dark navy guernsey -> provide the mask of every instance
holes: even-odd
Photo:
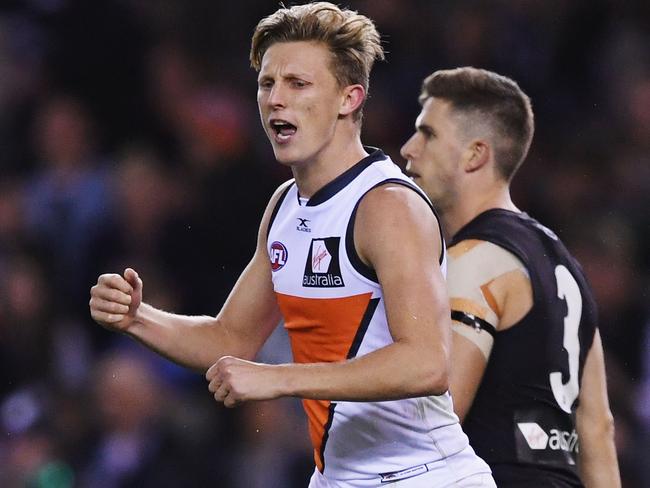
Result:
[[[597,328],[597,312],[592,293],[580,266],[554,233],[524,213],[518,213],[494,208],[479,215],[456,234],[450,245],[469,239],[489,241],[509,251],[519,258],[529,272],[533,294],[533,307],[521,321],[510,328],[497,332],[485,373],[473,404],[462,426],[477,454],[491,466],[498,487],[582,487],[576,465],[579,449],[579,442],[575,427],[575,414],[583,368]]]

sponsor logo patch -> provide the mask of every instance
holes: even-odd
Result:
[[[282,243],[278,241],[274,241],[270,247],[269,254],[272,270],[274,272],[280,270],[286,263],[288,259],[288,252],[286,246]]]
[[[339,259],[339,253],[340,237],[328,237],[326,238],[318,238],[312,239],[309,250],[302,283],[304,287],[317,287],[321,288],[338,287],[343,287],[344,283],[341,275]]]
[[[561,466],[575,468],[577,455],[579,451],[579,439],[571,416],[540,409],[525,411],[519,411],[515,413],[515,438],[518,461],[529,463]]]
[[[548,436],[538,424],[534,422],[524,422],[516,424],[523,435],[529,447],[535,450],[546,449],[548,442]]]

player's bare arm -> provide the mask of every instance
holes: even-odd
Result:
[[[360,257],[375,269],[384,292],[386,312],[394,344],[352,360],[335,363],[261,365],[232,358],[223,358],[209,370],[207,376],[216,398],[229,406],[245,401],[289,396],[346,401],[377,401],[444,393],[447,389],[450,331],[448,300],[438,261],[442,245],[436,220],[424,200],[413,191],[404,187],[387,185],[371,191],[360,203],[355,224],[355,243]]]
[[[280,314],[272,287],[270,266],[266,251],[265,238],[271,211],[284,186],[283,184],[271,199],[261,223],[256,250],[252,259],[241,275],[217,317],[205,316],[186,316],[165,312],[142,302],[143,283],[136,272],[128,267],[123,276],[116,274],[105,274],[100,276],[97,283],[91,290],[90,308],[93,319],[106,328],[126,334],[141,342],[151,349],[178,363],[204,372],[221,357],[231,355],[249,359],[253,357],[279,321]]]
[[[478,240],[464,240],[449,249],[448,284],[453,321],[452,360],[452,371],[450,377],[450,388],[454,401],[454,410],[462,422],[471,406],[483,376],[491,351],[496,331],[505,330],[521,320],[532,306],[532,288],[524,266],[514,255],[494,244]]]
[[[615,488],[620,487],[621,483],[614,439],[614,424],[608,401],[603,351],[600,335],[597,329],[592,346],[588,353],[582,378],[580,393],[580,402],[576,412],[576,425],[580,442],[580,451],[579,464],[580,474],[586,488]]]

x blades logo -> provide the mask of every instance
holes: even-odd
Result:
[[[311,233],[312,231],[310,227],[309,229],[308,223],[311,220],[302,218],[297,218],[298,222],[299,222],[297,227],[296,228],[298,231]]]

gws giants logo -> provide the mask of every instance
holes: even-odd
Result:
[[[286,263],[288,259],[288,252],[286,248],[282,243],[278,241],[274,241],[271,245],[270,249],[269,254],[272,270],[273,272],[277,271],[283,267]]]
[[[339,251],[340,237],[330,237],[324,238],[312,239],[308,255],[303,278],[303,287],[343,287],[344,283],[341,275],[339,259]]]

